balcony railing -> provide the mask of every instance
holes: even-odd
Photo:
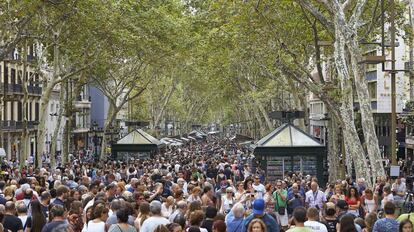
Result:
[[[7,94],[23,94],[23,85],[19,84],[2,84],[0,88],[1,91],[0,92],[4,92]],[[42,88],[37,86],[33,86],[29,85],[28,88],[28,93],[32,95],[41,95],[42,93]]]
[[[8,131],[17,130],[22,130],[24,125],[23,121],[13,121],[7,120],[9,121],[0,121],[1,129],[4,130]],[[27,126],[29,130],[32,129],[37,129],[38,121],[29,121]]]
[[[28,92],[29,94],[40,95],[42,94],[42,88],[37,86],[28,86]]]

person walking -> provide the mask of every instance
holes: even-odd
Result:
[[[264,200],[260,198],[261,199],[256,199],[253,203],[253,207],[252,214],[245,218],[243,222],[243,228],[242,232],[246,232],[247,231],[249,227],[249,223],[254,219],[258,218],[262,220],[266,225],[267,227],[267,231],[278,232],[280,231],[280,227],[276,220],[271,216],[265,212],[265,204]]]
[[[307,211],[307,216],[308,220],[304,223],[305,227],[312,229],[315,232],[328,232],[327,227],[322,223],[318,221],[319,217],[319,214],[317,209],[313,207],[309,207]]]
[[[171,222],[167,219],[161,215],[161,202],[157,201],[152,201],[150,204],[150,211],[152,215],[152,216],[145,220],[142,225],[140,229],[140,232],[151,232],[159,225],[166,225]]]
[[[385,217],[376,221],[373,228],[373,232],[385,232],[398,231],[399,229],[399,224],[397,220],[395,219],[395,215],[396,207],[394,203],[390,201],[386,202],[383,208],[384,209]]]
[[[282,183],[280,180],[276,182],[276,189],[273,193],[273,196],[275,204],[275,210],[277,219],[280,226],[284,229],[286,229],[288,225],[288,215],[286,205],[287,207],[287,190],[283,189],[282,187]]]
[[[137,230],[132,226],[128,224],[128,216],[129,216],[126,208],[120,208],[116,213],[116,214],[118,221],[116,224],[112,224],[109,229],[108,232],[136,232]]]
[[[304,222],[305,224],[306,219],[306,215],[307,213],[306,209],[303,207],[296,207],[293,213],[293,218],[294,226],[290,228],[287,232],[314,232],[309,228],[305,227]]]

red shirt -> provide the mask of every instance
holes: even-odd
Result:
[[[351,199],[346,196],[345,199],[345,200],[348,204],[349,205],[357,205],[357,204],[359,200],[360,199],[353,198]]]

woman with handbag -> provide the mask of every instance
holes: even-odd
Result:
[[[273,193],[273,197],[275,201],[275,209],[278,222],[281,227],[286,230],[288,226],[288,215],[286,207],[287,205],[287,190],[283,189],[282,187],[282,183],[279,179],[276,183],[276,189]]]

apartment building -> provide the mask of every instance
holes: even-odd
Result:
[[[23,119],[23,109],[27,109],[27,114],[29,137],[26,145],[30,154],[26,154],[27,156],[34,154],[36,150],[37,138],[36,136],[39,117],[40,98],[42,93],[42,89],[38,75],[34,74],[34,68],[31,64],[31,62],[34,58],[34,51],[33,47],[29,47],[27,59],[26,73],[23,74],[23,63],[16,51],[4,60],[0,62],[0,109],[2,110],[0,120],[0,129],[3,135],[3,146],[9,159],[17,159],[19,151],[23,142],[21,139],[24,126]],[[28,100],[26,105],[23,105],[23,98],[24,94],[23,85],[23,75],[28,79],[27,85],[28,91]]]
[[[91,118],[91,98],[90,96],[89,85],[84,85],[79,95],[75,99],[73,103],[74,108],[75,112],[73,116],[73,121],[74,123],[72,132],[73,142],[73,146],[71,150],[74,151],[88,150],[88,147],[90,138],[89,134],[92,129]]]

